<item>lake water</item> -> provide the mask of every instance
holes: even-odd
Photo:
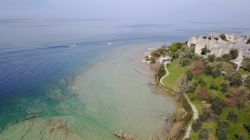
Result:
[[[169,42],[179,40],[185,40],[194,34],[203,34],[212,31],[217,31],[241,33],[249,33],[250,29],[231,25],[195,23],[177,24],[142,24],[140,23],[109,20],[51,19],[0,19],[0,26],[0,129],[0,139],[32,139],[36,138],[41,139],[91,139],[95,140],[106,139],[116,139],[113,134],[115,131],[122,130],[130,134],[139,139],[148,139],[154,137],[161,136],[166,125],[166,121],[173,112],[175,108],[175,104],[170,97],[163,95],[162,91],[151,85],[154,81],[152,73],[146,65],[142,63],[143,54],[148,48],[157,47]]]

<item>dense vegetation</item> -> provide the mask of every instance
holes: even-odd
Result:
[[[183,45],[178,45],[175,42],[175,45],[171,45],[170,49],[166,47],[155,52],[164,52],[160,54],[172,56],[173,59],[171,64],[169,64],[168,68],[170,75],[164,79],[165,86],[174,89],[178,89],[182,93],[186,93],[192,102],[197,108],[199,112],[199,119],[193,123],[192,127],[191,138],[196,140],[217,139],[221,140],[234,139],[245,140],[250,139],[250,65],[250,58],[244,58],[241,69],[237,71],[237,66],[230,61],[238,57],[238,50],[233,49],[228,53],[219,58],[208,53],[211,52],[204,49],[204,51],[207,57],[203,57],[194,53],[194,47],[188,47],[182,43],[177,43]],[[219,37],[223,38],[225,37],[221,36]]]

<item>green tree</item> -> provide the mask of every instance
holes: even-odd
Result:
[[[190,84],[189,86],[188,84],[187,93],[192,93],[196,90],[196,86],[194,84]]]
[[[217,124],[218,124],[218,128],[216,130],[216,135],[219,140],[227,140],[228,126],[229,126],[227,121],[218,121]]]
[[[221,99],[217,97],[212,101],[211,108],[216,114],[220,115],[222,112],[225,105],[224,101]]]
[[[246,44],[250,44],[250,38],[249,38],[246,43]]]
[[[210,113],[208,109],[205,109],[199,117],[199,118],[201,121],[205,121],[209,119],[211,114],[211,111]]]
[[[202,125],[199,119],[198,119],[194,121],[193,120],[192,126],[191,126],[194,131],[196,132],[201,129]]]
[[[249,88],[250,88],[250,76],[247,76],[245,80],[244,81],[245,86]]]
[[[165,68],[163,64],[162,64],[157,68],[156,79],[159,80],[160,80],[160,78],[166,74]]]
[[[193,77],[193,75],[191,71],[188,71],[186,72],[187,80],[192,81]]]
[[[221,34],[220,37],[222,40],[227,41],[225,34]]]
[[[227,62],[231,60],[232,60],[232,58],[230,54],[228,53],[226,54],[224,54],[221,56],[222,60]]]
[[[179,42],[175,42],[177,43],[173,43],[170,47],[170,51],[175,52],[182,47],[183,44]]]
[[[208,58],[209,62],[214,62],[216,57],[214,56],[216,55],[208,55]]]
[[[208,87],[213,90],[218,90],[218,86],[216,84],[213,83]]]
[[[248,123],[243,124],[244,128],[250,133],[250,122]]]
[[[211,74],[213,78],[215,78],[221,75],[221,73],[220,69],[215,67],[215,68],[212,69]]]
[[[244,135],[240,134],[235,134],[235,138],[238,140],[247,140]]]
[[[181,67],[182,65],[183,67],[188,65],[191,64],[191,59],[187,58],[184,58],[180,60]]]
[[[192,43],[192,44],[189,46],[193,48],[197,45]]]
[[[250,71],[250,57],[245,57],[242,62],[242,66],[246,71]]]
[[[209,139],[208,130],[209,129],[203,128],[199,130],[198,136],[198,140],[208,140]]]
[[[235,72],[230,79],[230,84],[233,86],[240,86],[242,83],[242,77],[240,73],[239,72]]]
[[[227,120],[231,121],[235,121],[234,122],[238,120],[238,116],[237,113],[236,113],[232,111],[230,111],[227,116]]]
[[[222,94],[223,93],[226,93],[228,89],[229,85],[225,82],[220,85],[221,89]]]
[[[236,59],[238,57],[239,53],[238,49],[231,49],[229,53],[230,53],[231,57],[231,59]]]
[[[205,55],[211,51],[206,47],[208,46],[205,46],[202,50],[201,54],[204,55]]]

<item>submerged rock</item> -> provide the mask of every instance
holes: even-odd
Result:
[[[130,135],[126,133],[121,130],[119,130],[119,131],[114,133],[114,135],[120,139],[121,140],[135,140],[135,138]]]

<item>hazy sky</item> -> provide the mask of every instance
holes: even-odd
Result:
[[[250,22],[250,11],[249,13],[250,0],[0,0],[0,18],[95,18],[114,19],[118,19],[151,20],[157,20],[162,21],[166,20],[171,21],[198,21],[202,22],[209,21],[214,22],[218,21],[233,22]]]

